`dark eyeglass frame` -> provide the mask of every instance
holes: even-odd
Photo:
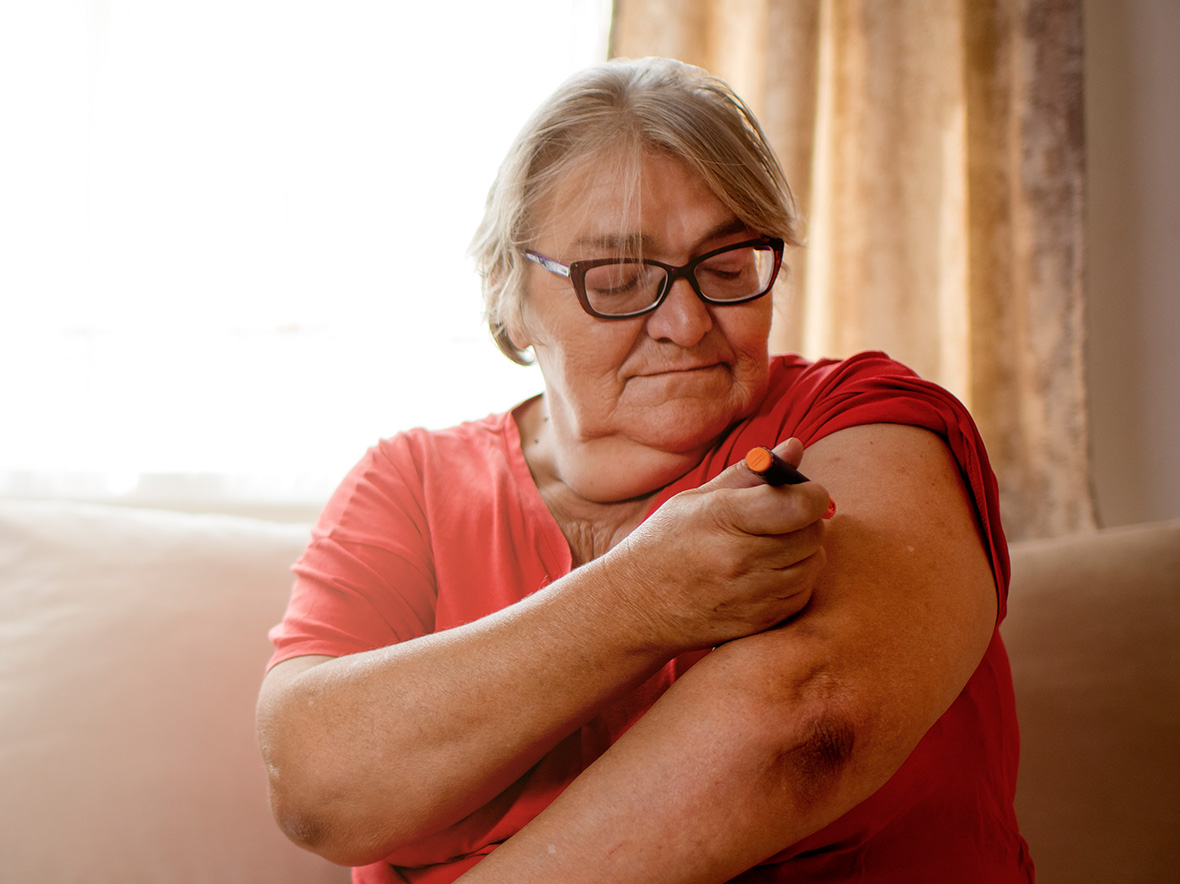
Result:
[[[781,269],[785,244],[781,238],[760,237],[713,250],[698,256],[684,265],[676,266],[649,259],[619,258],[590,259],[564,264],[531,250],[523,251],[525,257],[552,273],[570,279],[579,302],[585,312],[599,319],[628,319],[652,312],[660,306],[676,281],[682,278],[687,280],[698,297],[705,303],[722,306],[746,303],[764,296],[773,288]],[[620,314],[604,314],[594,310],[585,291],[585,276],[590,269],[610,264],[640,264],[658,267],[665,272],[664,282],[653,303],[642,309]],[[703,293],[696,278],[695,269],[701,263],[726,252],[755,246],[770,247],[774,256],[774,267],[767,284],[759,293],[736,299],[713,299]]]

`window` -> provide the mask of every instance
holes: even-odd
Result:
[[[439,427],[504,409],[540,389],[539,375],[500,356],[482,324],[478,281],[464,249],[481,215],[483,198],[510,140],[531,110],[570,72],[605,56],[610,0],[508,0],[439,4],[357,0],[317,4],[280,0],[37,0],[0,9],[0,115],[7,127],[0,153],[0,494],[141,497],[171,475],[202,494],[320,500],[374,440],[411,426]]]

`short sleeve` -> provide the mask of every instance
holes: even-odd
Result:
[[[343,656],[395,644],[433,631],[437,595],[431,538],[425,511],[421,472],[406,438],[401,435],[375,445],[349,473],[328,502],[313,529],[311,541],[293,567],[295,581],[284,620],[269,632],[275,649],[270,665],[298,656],[311,655]]]

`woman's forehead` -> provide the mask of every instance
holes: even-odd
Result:
[[[673,227],[689,225],[700,228],[700,234],[721,234],[742,226],[685,161],[670,154],[647,151],[637,155],[620,152],[590,156],[572,166],[557,183],[549,198],[537,206],[540,234],[560,238],[566,244],[609,249],[651,247]]]

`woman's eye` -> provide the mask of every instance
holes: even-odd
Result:
[[[698,274],[703,273],[711,276],[717,279],[733,279],[737,278],[744,272],[744,268],[730,268],[710,266],[698,269]]]
[[[698,276],[705,274],[720,280],[727,279],[736,279],[746,272],[751,266],[750,254],[744,251],[739,253],[727,253],[710,260],[699,266],[696,271]]]
[[[595,297],[614,297],[631,294],[649,284],[652,276],[650,269],[641,264],[621,263],[595,267],[588,271],[585,278],[586,290]]]
[[[591,291],[598,296],[606,296],[615,295],[632,291],[637,284],[637,275],[633,273],[624,274],[614,273],[596,273],[587,275],[587,289]]]

